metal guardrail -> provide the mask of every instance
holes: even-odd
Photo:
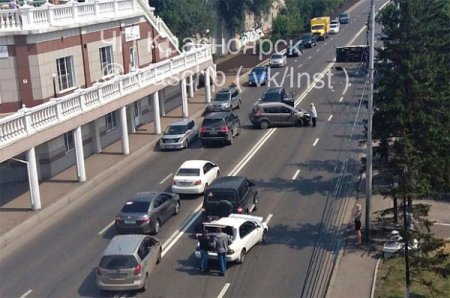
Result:
[[[49,102],[30,108],[24,107],[15,113],[0,119],[0,149],[5,147],[14,142],[27,137],[39,131],[45,130],[62,122],[87,112],[124,96],[132,93],[144,87],[156,84],[174,75],[184,71],[194,66],[212,59],[212,55],[210,46],[206,45],[204,46],[195,48],[188,52],[183,53],[176,57],[159,62],[148,66],[135,72],[116,76],[107,82],[101,83],[97,83],[93,86],[85,89],[79,89],[71,94],[58,98],[53,98]]]

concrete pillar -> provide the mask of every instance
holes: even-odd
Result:
[[[131,113],[130,117],[131,133],[135,133],[136,131],[136,123],[135,119],[136,109],[135,104],[132,104],[130,107]]]
[[[182,100],[182,111],[183,117],[188,117],[188,104],[187,100],[186,83],[186,78],[182,79],[180,84],[181,88]]]
[[[208,67],[205,71],[205,99],[206,103],[211,103],[211,93],[210,76],[210,71]]]
[[[194,80],[194,91],[198,91],[199,81],[199,79],[200,77],[198,73],[194,75],[195,79]]]
[[[190,75],[189,78],[189,87],[188,85],[189,93],[189,98],[193,98],[194,96],[194,80],[193,75]]]
[[[159,102],[160,114],[161,116],[165,116],[166,115],[165,110],[165,103],[164,105],[165,97],[165,89],[162,89],[163,96],[159,97]]]
[[[154,122],[154,130],[155,134],[161,134],[161,121],[160,116],[159,99],[159,95],[158,91],[151,96],[153,97],[152,99]]]
[[[100,123],[99,119],[97,119],[92,122],[94,122],[93,125],[94,126],[93,131],[93,144],[94,148],[93,149],[95,153],[99,153],[102,152],[101,142],[100,131]]]
[[[120,121],[122,137],[122,150],[124,155],[128,155],[130,152],[129,146],[128,131],[127,123],[126,106],[120,108]]]
[[[31,201],[32,209],[35,210],[40,210],[41,208],[40,192],[39,185],[37,168],[37,164],[35,151],[35,147],[30,148],[26,153],[27,163],[27,168],[30,190]]]
[[[86,180],[85,162],[84,157],[84,152],[82,138],[81,126],[78,126],[73,132],[74,137],[75,151],[76,155],[77,169],[78,181],[81,182],[85,182]]]

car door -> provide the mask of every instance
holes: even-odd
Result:
[[[297,119],[296,115],[294,110],[290,108],[285,106],[281,106],[279,115],[281,124],[284,125],[292,125],[296,123]]]
[[[152,220],[156,220],[156,218],[159,218],[161,222],[164,222],[166,220],[167,212],[167,205],[164,205],[164,200],[162,196],[160,195],[154,199],[153,202],[153,216]]]
[[[211,163],[208,163],[208,162],[204,164],[202,169],[204,178],[205,185],[206,183],[209,185],[210,185],[214,178],[213,174],[212,167]]]
[[[162,200],[162,206],[161,211],[163,212],[164,216],[164,221],[165,221],[173,214],[174,206],[173,200],[172,197],[167,194],[161,194],[160,196]]]
[[[196,132],[195,131],[193,128],[194,128],[194,121],[192,120],[190,121],[189,121],[187,125],[188,131],[187,140],[189,144],[195,137]]]
[[[230,105],[234,108],[235,108],[239,106],[239,92],[236,90],[234,90],[232,94],[232,105]]]
[[[159,248],[158,248],[154,239],[150,237],[146,237],[144,240],[144,244],[148,252],[148,254],[145,259],[147,271],[149,275],[153,270],[157,262],[157,261],[159,254]]]
[[[141,265],[144,270],[143,271],[148,273],[149,275],[152,271],[154,266],[153,261],[153,255],[152,257],[153,252],[151,251],[151,247],[149,244],[149,237],[145,237],[147,238],[144,238],[139,247],[137,253],[138,256],[141,261]]]

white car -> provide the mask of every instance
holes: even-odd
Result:
[[[337,23],[331,23],[330,28],[330,34],[335,34],[339,33],[340,29],[340,25],[338,21]]]
[[[217,220],[203,223],[203,228],[208,231],[208,234],[211,240],[214,241],[214,237],[217,232],[217,228],[222,228],[222,230],[230,236],[232,242],[228,247],[228,251],[226,257],[227,261],[232,262],[243,263],[246,255],[256,244],[264,242],[268,229],[267,223],[263,222],[263,218],[258,216],[239,214],[231,214],[227,217],[223,217]],[[213,259],[217,259],[217,254],[213,248],[208,253],[208,258]],[[198,258],[201,258],[201,253],[199,249],[199,242],[194,255]]]
[[[220,171],[219,167],[215,164],[209,161],[203,160],[190,160],[184,162],[180,167],[174,177],[172,184],[171,189],[173,193],[184,194],[199,194],[204,193],[205,189],[220,175]]]
[[[271,57],[269,63],[271,67],[282,67],[286,65],[287,61],[286,55],[282,53],[274,53]]]

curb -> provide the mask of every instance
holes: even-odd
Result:
[[[374,297],[375,289],[376,285],[377,275],[379,264],[381,259],[378,259],[375,267],[373,278],[371,290],[371,293],[370,298],[373,298]]]
[[[2,235],[0,235],[0,252],[14,244],[18,240],[31,233],[36,227],[45,222],[57,213],[67,207],[72,206],[71,203],[83,200],[83,196],[90,190],[102,183],[103,183],[113,178],[121,177],[123,170],[127,170],[131,168],[139,161],[141,157],[155,146],[159,139],[159,138],[149,142],[132,153],[126,156],[118,162],[82,184],[77,188],[34,214],[23,222]],[[199,119],[203,112],[203,109],[201,109],[188,118]]]
[[[337,257],[335,263],[331,277],[328,288],[327,287],[326,294],[325,298],[331,298],[331,290],[334,288],[337,275],[337,273],[341,259],[343,256],[345,248],[345,241],[340,240],[341,242],[339,245],[340,249]]]

